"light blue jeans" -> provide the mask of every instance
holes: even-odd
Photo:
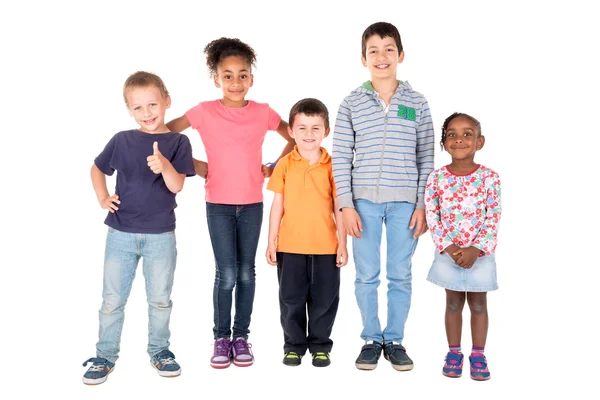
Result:
[[[362,318],[363,328],[361,336],[365,341],[375,341],[383,343],[396,342],[401,344],[404,336],[404,329],[410,306],[412,290],[411,260],[418,240],[413,238],[414,230],[409,228],[411,218],[416,204],[404,202],[373,203],[367,200],[360,199],[354,201],[355,208],[361,218],[363,229],[361,239],[353,238],[353,252],[356,270],[355,293]],[[386,270],[388,283],[387,300],[387,327],[382,331],[378,315],[378,287],[380,283],[381,256],[380,250],[383,223],[385,223],[387,245]]]
[[[128,233],[109,228],[107,236],[104,267],[103,286],[103,302],[99,314],[99,340],[96,346],[97,357],[102,357],[112,362],[117,360],[120,347],[120,341],[124,319],[124,309],[129,296],[139,260],[143,257],[143,271],[146,283],[149,322],[148,327],[149,335],[148,352],[150,356],[169,348],[169,324],[172,305],[170,298],[173,283],[177,252],[175,233],[169,232],[158,234],[142,234]]]

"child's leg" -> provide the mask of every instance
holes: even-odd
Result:
[[[459,292],[446,289],[446,300],[445,323],[446,333],[449,346],[455,346],[460,345],[461,341],[462,325],[462,314],[466,298],[466,292]]]
[[[107,237],[105,254],[103,284],[103,302],[99,314],[99,340],[96,346],[97,357],[102,357],[114,363],[118,357],[120,340],[124,319],[124,308],[130,293],[138,262],[140,257],[137,251],[138,245],[135,234],[121,232],[109,227]]]
[[[366,341],[372,341],[383,342],[383,336],[378,315],[378,294],[377,290],[380,283],[379,277],[380,271],[380,248],[385,205],[373,203],[367,200],[360,199],[355,201],[355,207],[361,219],[363,229],[361,238],[353,238],[352,243],[356,273],[355,288],[355,294],[362,318],[363,328],[361,338]]]
[[[315,255],[309,256],[308,275],[310,287],[308,299],[308,341],[310,353],[321,352],[330,353],[333,343],[330,338],[339,303],[340,271],[336,264],[336,254],[333,255]]]
[[[237,277],[236,262],[237,264],[236,211],[238,206],[232,205],[215,204],[206,202],[206,209],[207,220],[216,266],[216,272],[213,292],[214,324],[213,330],[215,339],[231,337],[231,321],[232,293]]]
[[[169,232],[160,234],[144,234],[145,241],[142,248],[143,268],[146,284],[146,291],[148,306],[149,323],[148,327],[149,333],[148,354],[152,356],[164,350],[168,350],[170,334],[169,326],[172,304],[170,297],[173,283],[177,254],[175,232]]]
[[[289,253],[277,252],[277,260],[278,264],[277,268],[279,287],[280,321],[284,332],[284,353],[295,352],[300,355],[304,355],[308,346],[306,334],[307,321],[306,312],[306,306],[309,289],[309,280],[308,271],[310,259],[308,255],[294,254]]]
[[[255,293],[255,260],[263,217],[263,203],[256,203],[247,205],[239,206],[236,214],[237,222],[236,228],[237,238],[237,278],[235,292],[235,314],[233,328],[233,339],[240,337],[248,339],[249,329]]]
[[[412,287],[411,260],[417,244],[418,239],[413,238],[414,230],[409,228],[411,218],[415,208],[415,204],[404,202],[389,202],[384,204],[386,208],[385,213],[387,256],[386,270],[388,282],[387,301],[387,308],[388,314],[387,325],[383,333],[385,343],[394,342],[401,344],[404,336],[404,329],[411,303]]]
[[[487,296],[487,292],[467,292],[467,299],[471,313],[471,328],[473,345],[484,349],[486,342],[488,327]]]

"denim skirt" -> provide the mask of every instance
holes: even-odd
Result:
[[[487,256],[479,257],[470,269],[463,268],[455,264],[451,256],[445,252],[441,254],[436,249],[434,262],[430,269],[427,280],[437,285],[449,290],[461,292],[486,292],[498,289],[495,256],[494,254]]]

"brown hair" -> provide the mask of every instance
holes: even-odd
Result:
[[[290,128],[293,128],[294,121],[296,114],[304,114],[308,116],[321,116],[324,120],[324,125],[326,130],[329,129],[329,115],[328,111],[326,107],[322,102],[317,99],[311,98],[306,98],[299,101],[294,105],[290,111],[289,119],[288,121]]]
[[[155,74],[143,71],[137,71],[128,77],[123,87],[123,95],[126,105],[128,105],[127,100],[127,91],[135,87],[144,87],[153,86],[159,89],[162,97],[166,99],[169,94],[167,89],[164,83],[160,77]]]

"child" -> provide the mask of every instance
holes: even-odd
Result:
[[[281,321],[284,332],[284,365],[298,366],[307,349],[312,353],[312,364],[320,368],[330,365],[330,353],[333,343],[330,337],[339,302],[340,268],[347,264],[346,236],[341,223],[337,224],[341,217],[333,180],[330,155],[319,145],[330,132],[328,110],[320,100],[310,98],[301,100],[292,107],[289,118],[289,135],[295,139],[296,145],[293,151],[279,161],[266,188],[275,192],[271,210],[268,246],[266,257],[269,264],[278,266],[279,294]]]
[[[423,196],[427,177],[433,169],[433,130],[428,103],[424,96],[413,90],[408,83],[395,80],[397,67],[403,60],[404,54],[399,33],[394,24],[379,22],[367,27],[362,36],[362,62],[369,70],[371,78],[345,98],[339,108],[333,141],[333,170],[339,203],[342,208],[344,229],[354,238],[352,244],[356,270],[355,293],[362,317],[363,329],[361,337],[365,342],[355,364],[358,369],[365,370],[375,369],[382,350],[394,369],[402,371],[412,370],[413,364],[402,344],[404,329],[411,301],[411,259],[417,243],[417,238],[427,230]],[[387,326],[382,331],[378,316],[378,292],[380,268],[380,248],[383,222],[386,226],[387,246],[386,269],[388,282],[387,301]]]
[[[210,42],[204,50],[207,57],[207,64],[216,87],[222,89],[223,97],[219,100],[202,102],[168,124],[171,130],[182,131],[190,126],[197,130],[205,147],[208,163],[194,159],[197,174],[206,178],[206,211],[209,231],[216,263],[216,272],[213,295],[214,313],[214,352],[209,364],[216,369],[229,367],[231,355],[236,366],[252,366],[254,358],[247,341],[255,291],[255,258],[263,216],[263,178],[271,176],[275,163],[268,166],[262,165],[262,145],[267,131],[275,130],[288,141],[280,157],[290,152],[293,147],[293,141],[288,135],[286,122],[266,104],[246,100],[246,94],[253,83],[252,66],[256,60],[254,49],[237,39],[221,38]],[[235,286],[235,313],[232,338],[231,319],[232,293]]]
[[[454,113],[443,122],[441,145],[452,157],[452,163],[434,171],[428,178],[425,199],[428,223],[437,249],[434,261],[428,276],[428,280],[446,289],[446,302],[445,325],[449,348],[442,374],[451,377],[458,377],[462,375],[463,355],[461,351],[462,310],[466,299],[471,311],[471,327],[473,346],[470,358],[471,378],[478,380],[488,380],[490,376],[484,352],[488,326],[486,292],[497,289],[495,255],[498,226],[501,212],[500,203],[500,180],[497,173],[474,162],[475,153],[482,148],[485,142],[479,121],[466,114]]]
[[[124,84],[123,94],[127,108],[141,128],[116,133],[96,159],[91,169],[92,183],[101,207],[109,211],[105,223],[109,226],[105,253],[103,287],[103,302],[99,314],[99,340],[96,347],[96,356],[86,361],[84,366],[91,362],[91,366],[83,376],[83,383],[92,385],[103,383],[114,367],[118,356],[120,339],[124,318],[124,308],[130,292],[139,259],[144,258],[143,272],[146,281],[149,321],[149,338],[148,351],[152,364],[161,376],[179,376],[181,369],[169,347],[169,322],[172,305],[170,298],[176,262],[175,218],[176,194],[183,188],[185,176],[195,176],[190,140],[180,133],[170,132],[164,122],[165,111],[170,105],[170,96],[161,78],[153,74],[139,71],[131,75]],[[112,175],[116,169],[117,173],[115,194],[109,196],[105,175]]]

